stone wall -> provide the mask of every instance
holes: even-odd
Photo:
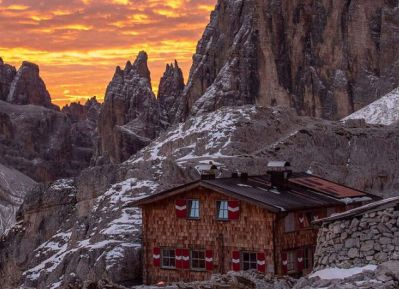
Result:
[[[380,264],[389,260],[399,260],[399,210],[394,210],[394,208],[389,208],[382,210],[373,212],[369,212],[362,215],[334,221],[330,223],[324,223],[318,233],[318,243],[315,254],[315,270],[327,267],[335,267],[346,268],[369,264]]]

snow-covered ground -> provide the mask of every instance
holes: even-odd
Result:
[[[390,125],[394,123],[399,121],[399,88],[396,89],[374,102],[343,119],[343,120],[356,119],[365,119],[366,123],[373,124]]]
[[[327,268],[317,271],[313,273],[309,276],[310,278],[319,277],[322,279],[328,280],[333,279],[343,279],[351,277],[357,274],[359,274],[365,271],[372,271],[376,270],[377,266],[375,265],[365,265],[367,266],[359,267],[354,267],[346,269],[336,268]]]

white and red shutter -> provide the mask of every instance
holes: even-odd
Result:
[[[287,252],[282,252],[281,256],[282,262],[281,266],[282,274],[286,275],[288,272],[288,256]]]
[[[206,268],[207,271],[213,271],[213,265],[214,267],[213,258],[213,251],[211,250],[206,250],[205,254]]]
[[[160,248],[156,247],[153,250],[153,265],[156,267],[160,267],[161,263],[161,252]]]
[[[299,226],[299,229],[302,229],[306,227],[306,217],[304,213],[297,213],[297,217]]]
[[[265,273],[266,269],[266,262],[265,253],[261,252],[259,253],[257,253],[257,270],[260,272]]]
[[[228,219],[231,220],[238,220],[240,216],[240,202],[238,201],[228,201]]]
[[[176,200],[175,204],[176,214],[177,218],[186,218],[187,216],[187,202],[186,200],[178,199],[180,200]]]
[[[182,263],[182,249],[177,248],[175,251],[175,266],[177,269],[181,269],[183,268]]]
[[[232,270],[235,271],[240,271],[240,252],[238,251],[233,251],[232,254]]]
[[[182,269],[190,269],[190,251],[187,249],[181,249],[182,265]]]
[[[298,249],[296,253],[297,257],[297,267],[299,272],[301,272],[304,268],[304,250],[302,249]]]

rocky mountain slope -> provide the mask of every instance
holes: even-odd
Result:
[[[91,136],[82,134],[73,129],[79,125],[72,125],[70,118],[66,114],[40,106],[32,105],[16,105],[0,101],[0,162],[9,167],[16,169],[37,181],[41,182],[54,180],[61,177],[78,175],[81,170],[89,165],[93,150],[91,142]],[[85,138],[84,142],[79,138]]]
[[[20,205],[21,205],[26,194],[29,191],[34,187],[36,183],[32,179],[13,169],[8,168],[0,164],[0,236],[8,229],[12,227],[15,223],[16,213]]]
[[[363,107],[399,86],[398,53],[396,49],[399,29],[397,1],[311,1],[297,0],[291,1],[277,0],[219,0],[201,40],[198,44],[189,79],[179,111],[180,118],[185,119],[190,113],[195,114],[205,111],[212,111],[222,106],[247,104],[278,105],[294,108],[299,114],[331,119],[340,119]]]
[[[343,120],[354,119],[364,119],[368,123],[372,124],[391,125],[399,122],[399,87],[372,103],[350,115]]]
[[[49,187],[43,187],[28,195],[18,215],[19,224],[0,241],[0,277],[3,281],[0,288],[16,288],[22,284],[26,288],[62,288],[68,284],[78,284],[75,288],[83,288],[83,282],[96,282],[103,279],[127,286],[140,282],[140,232],[141,218],[139,209],[128,206],[133,200],[199,177],[196,167],[212,160],[219,165],[222,175],[228,176],[235,170],[257,174],[265,173],[267,162],[272,159],[285,159],[291,162],[296,170],[307,171],[375,193],[392,192],[398,189],[398,172],[394,168],[399,165],[396,154],[399,148],[398,132],[395,128],[376,126],[357,126],[353,123],[339,123],[296,116],[295,112],[280,108],[265,108],[253,106],[244,106],[240,108],[227,108],[190,118],[187,122],[176,125],[163,134],[155,141],[122,164],[93,167],[85,170],[77,179],[59,180]]]

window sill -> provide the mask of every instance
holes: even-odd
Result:
[[[174,267],[161,267],[162,270],[174,270],[172,271],[178,270]]]
[[[221,219],[217,218],[216,221],[225,222],[231,221],[228,219]]]
[[[190,269],[190,271],[195,272],[207,272],[207,270],[205,269],[192,269],[194,268]]]

